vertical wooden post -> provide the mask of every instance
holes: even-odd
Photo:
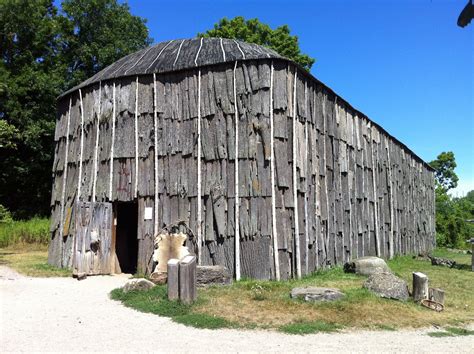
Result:
[[[376,165],[378,162],[374,156],[374,151],[375,145],[373,135],[374,137],[374,128],[369,121],[368,126],[371,130],[371,137],[370,135],[371,143],[371,148],[372,170],[373,187],[374,203],[374,221],[376,249],[376,256],[381,257],[380,244],[379,222],[378,217],[378,209],[377,205],[378,205],[377,199],[378,199],[377,193],[376,182]]]
[[[394,218],[393,195],[392,168],[392,164],[390,156],[390,146],[387,138],[385,138],[386,147],[387,151],[388,165],[388,185],[389,189],[390,211],[390,222],[389,245],[389,258],[392,259],[394,255]]]
[[[98,110],[96,124],[96,137],[94,153],[94,166],[93,179],[92,198],[92,202],[96,202],[96,188],[98,169],[98,157],[99,137],[100,131],[99,126],[100,128],[101,108],[101,81],[99,81],[99,93]]]
[[[201,266],[202,263],[202,198],[201,183],[202,185],[201,176],[201,156],[202,152],[201,139],[201,69],[198,72],[198,106],[197,111],[198,116],[197,149],[197,232],[198,254],[198,261]],[[202,39],[201,42],[202,45]]]
[[[84,140],[84,111],[83,104],[82,91],[83,90],[79,89],[80,102],[81,118],[81,130],[80,147],[79,168],[78,178],[77,195],[77,201],[81,200],[82,175],[83,154]]]
[[[306,186],[304,196],[304,211],[305,217],[304,215],[305,225],[305,274],[307,275],[309,271],[309,257],[308,253],[309,237],[308,209],[308,190],[309,186],[308,177],[309,176],[308,169],[308,130],[309,118],[307,112],[308,112],[307,91],[307,83],[305,80],[305,90],[304,94],[305,100],[305,107],[306,119],[304,128],[305,140],[305,151],[306,153],[304,157],[305,159],[304,165],[305,167],[305,182]]]
[[[170,259],[167,264],[167,286],[168,300],[179,300],[179,259]]]
[[[278,240],[276,220],[276,206],[275,183],[275,167],[274,138],[274,129],[273,98],[273,87],[274,67],[272,61],[271,65],[270,78],[270,142],[271,156],[270,160],[271,178],[271,188],[272,210],[272,230],[273,246],[273,250],[275,273],[275,278],[278,282],[280,279],[280,270],[279,257]]]
[[[418,302],[424,299],[428,299],[429,292],[428,281],[428,277],[424,274],[420,272],[413,272],[413,298],[415,302]]]
[[[59,233],[60,231],[60,241],[64,235],[63,236],[64,222],[65,200],[65,193],[67,177],[68,167],[68,161],[69,141],[70,123],[71,113],[72,101],[72,97],[70,97],[69,104],[69,108],[67,116],[66,140],[65,151],[65,158],[63,170],[63,176],[61,196],[61,204],[60,217],[61,223]]]
[[[138,164],[139,160],[138,151],[138,75],[136,78],[136,85],[135,106],[135,123],[134,127],[135,143],[135,174],[134,193],[134,197],[137,198],[138,194],[138,177],[139,169]]]
[[[156,76],[156,72],[153,75],[153,82],[154,88],[153,92],[154,116],[154,236],[157,236],[159,227],[158,218],[159,196],[158,189],[159,185],[158,176],[158,126],[157,103],[157,93]]]
[[[182,303],[186,304],[190,304],[194,302],[197,297],[196,284],[196,257],[189,255],[179,262],[179,297]]]
[[[297,101],[296,93],[297,73],[297,69],[295,66],[295,70],[293,86],[293,127],[292,131],[293,137],[293,149],[292,153],[293,163],[293,192],[294,214],[294,230],[295,235],[294,237],[296,253],[296,266],[297,278],[300,279],[301,277],[301,258],[300,245],[299,226],[298,203],[298,184],[296,160],[297,158],[297,135],[296,137],[297,108],[296,99]]]
[[[116,93],[115,80],[113,83],[113,102],[112,123],[112,130],[111,145],[109,163],[109,201],[112,202],[113,198],[113,174],[114,154],[115,132],[116,109]]]
[[[234,159],[235,165],[235,238],[235,272],[236,280],[240,280],[241,276],[240,261],[240,238],[239,215],[240,202],[239,197],[239,165],[238,152],[239,144],[238,146],[239,134],[238,127],[239,117],[237,100],[236,83],[236,73],[237,61],[235,61],[233,73],[233,88],[234,100],[235,122],[235,161]]]

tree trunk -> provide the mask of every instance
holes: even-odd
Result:
[[[424,299],[428,299],[428,277],[424,274],[420,272],[413,272],[413,298],[415,302],[418,302]]]

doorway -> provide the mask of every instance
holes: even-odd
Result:
[[[115,244],[115,251],[120,268],[122,273],[126,273],[135,274],[137,270],[138,252],[138,241],[137,237],[138,221],[138,206],[137,202],[116,202],[114,207],[116,220],[115,233],[116,237]]]

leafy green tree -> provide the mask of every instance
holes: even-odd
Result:
[[[281,55],[286,57],[294,61],[299,64],[304,68],[309,71],[316,60],[301,52],[298,41],[298,37],[290,35],[290,28],[286,25],[280,26],[273,30],[268,25],[261,22],[256,18],[247,20],[240,16],[231,19],[223,18],[213,28],[203,33],[198,34],[199,37],[215,37],[236,39],[265,46],[271,48]]]
[[[67,79],[69,83],[76,84],[90,77],[107,66],[124,56],[143,48],[151,44],[146,25],[146,20],[131,14],[127,3],[118,4],[116,0],[64,0],[62,6],[64,16],[61,20],[63,33],[63,39],[65,46],[62,59],[67,63]]]
[[[49,203],[51,187],[51,170],[53,154],[53,139],[56,111],[56,98],[61,92],[93,74],[125,55],[148,45],[150,41],[144,20],[130,14],[127,4],[118,4],[116,0],[67,0],[62,3],[63,12],[58,11],[52,0],[0,0],[0,204],[11,210],[15,218],[26,218],[36,214],[45,215],[49,214]]]
[[[454,153],[450,151],[448,152],[443,152],[438,155],[437,159],[430,162],[430,166],[434,168],[436,171],[435,173],[437,184],[447,192],[451,189],[456,188],[458,180],[458,177],[454,171],[457,165],[455,159]]]

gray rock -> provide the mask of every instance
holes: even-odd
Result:
[[[218,265],[216,266],[197,266],[196,273],[197,282],[197,286],[201,286],[201,287],[205,286],[216,285],[228,285],[232,284],[232,276],[227,268],[223,266]]]
[[[389,267],[383,259],[376,257],[362,257],[357,259],[352,260],[344,265],[344,271],[350,273],[354,273],[362,275],[366,275],[368,276],[374,274],[385,272],[391,272]]]
[[[341,299],[345,296],[339,289],[332,288],[316,287],[296,287],[298,288],[293,288],[290,294],[291,298],[296,298],[303,299],[306,301],[314,302],[319,301],[333,301]]]
[[[454,260],[438,257],[434,257],[432,256],[428,258],[430,258],[431,262],[432,265],[450,267],[448,268],[452,268],[456,266],[456,262]]]
[[[133,291],[141,291],[148,290],[154,287],[155,285],[154,283],[146,279],[142,278],[137,278],[139,279],[132,279],[128,281],[127,282],[122,288],[123,292],[128,293],[126,292]]]
[[[378,273],[369,276],[369,277],[365,282],[363,286],[377,295],[384,298],[394,299],[404,301],[408,300],[409,296],[407,283],[405,281],[391,273]]]

